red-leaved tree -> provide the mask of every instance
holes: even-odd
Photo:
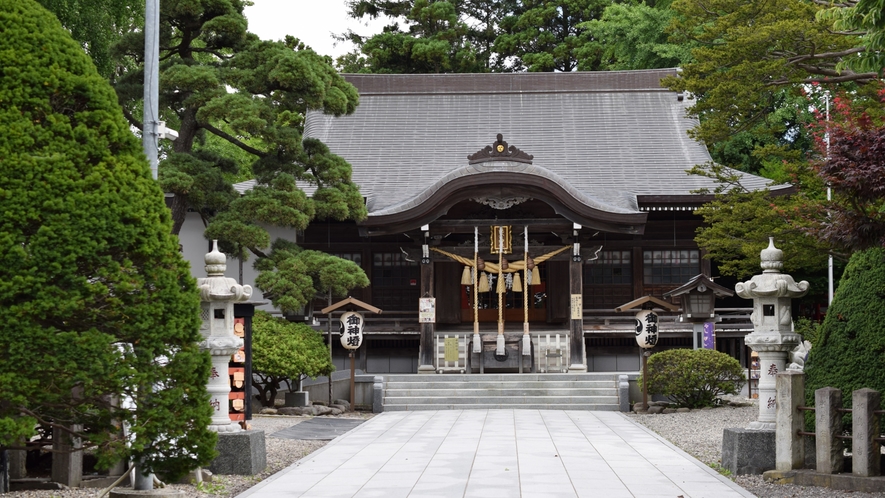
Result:
[[[821,119],[818,136],[825,157],[815,165],[816,172],[832,190],[832,200],[819,205],[809,214],[814,222],[810,229],[811,233],[835,248],[852,252],[875,247],[885,247],[885,120],[881,114],[881,105],[885,100],[885,89],[880,89],[877,95],[878,105],[870,105],[869,99],[856,99],[857,95],[847,96],[843,95],[833,99],[833,111],[829,120]]]

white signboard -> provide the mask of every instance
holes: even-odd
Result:
[[[435,323],[435,298],[419,298],[419,323]]]

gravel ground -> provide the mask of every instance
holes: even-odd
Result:
[[[725,406],[709,410],[699,410],[681,413],[649,415],[641,414],[629,414],[630,418],[657,433],[678,447],[714,468],[718,468],[721,461],[721,446],[723,428],[745,427],[759,414],[756,406],[735,407]],[[200,489],[193,485],[173,484],[168,486],[182,491],[187,498],[226,498],[235,496],[325,445],[327,441],[292,440],[266,437],[267,468],[263,473],[253,476],[216,475]],[[825,488],[770,484],[762,482],[762,476],[752,475],[732,476],[737,484],[760,498],[885,498],[885,493],[867,493],[838,491]],[[78,498],[97,497],[102,489],[64,489],[16,492],[3,495],[10,498]],[[255,415],[252,421],[253,429],[264,430],[267,436],[308,419],[304,417]],[[372,414],[354,413],[338,416],[370,418]]]
[[[711,409],[669,414],[629,414],[632,420],[645,426],[662,436],[676,446],[717,470],[721,464],[722,431],[727,428],[743,428],[758,417],[758,408],[755,404],[751,406],[737,407],[725,406]],[[832,490],[828,488],[764,483],[761,475],[740,475],[731,477],[737,484],[760,498],[885,498],[885,493],[867,493]],[[745,398],[739,401],[746,403],[752,402]]]
[[[182,491],[185,498],[226,498],[233,497],[324,446],[329,441],[309,440],[295,440],[266,437],[265,442],[267,457],[267,469],[258,475],[250,476],[226,475],[213,475],[211,482],[204,482],[201,489],[192,484],[169,484],[165,487]],[[42,490],[13,492],[1,496],[12,498],[78,498],[97,497],[103,489],[69,488],[60,490]],[[312,417],[261,415],[253,415],[252,429],[265,431],[267,437],[275,432],[293,426]],[[367,413],[355,412],[340,415],[335,418],[355,417],[360,418],[370,418],[374,415]]]

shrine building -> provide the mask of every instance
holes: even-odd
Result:
[[[365,199],[369,217],[360,222],[316,222],[300,233],[274,229],[271,234],[297,241],[304,248],[328,252],[360,264],[372,284],[350,295],[383,310],[380,315],[367,315],[364,345],[358,353],[357,367],[368,373],[638,371],[641,352],[635,341],[634,316],[643,297],[654,297],[658,307],[661,347],[693,347],[693,324],[684,321],[683,296],[668,294],[700,274],[717,278],[716,262],[704,258],[693,237],[703,220],[692,212],[713,197],[696,191],[716,187],[710,179],[686,173],[694,166],[712,161],[707,149],[687,135],[696,122],[685,115],[691,99],[660,86],[663,77],[677,74],[675,69],[641,71],[495,74],[344,75],[360,92],[360,104],[352,115],[335,117],[312,111],[306,118],[305,137],[317,138],[352,165],[354,179]],[[746,362],[743,336],[751,331],[749,303],[733,298],[717,300],[714,324],[716,348]],[[206,242],[194,238],[203,228],[190,218],[182,233],[185,255],[199,272]],[[325,331],[328,317],[317,312],[327,303],[319,300],[302,316]],[[741,184],[751,190],[766,188],[767,179],[743,174]],[[336,334],[334,356],[337,368],[347,368]],[[253,284],[254,274],[250,262],[243,265],[244,282]],[[237,278],[237,263],[229,263],[228,275]],[[716,279],[723,288],[734,288],[732,280]],[[248,190],[251,181],[236,186]]]

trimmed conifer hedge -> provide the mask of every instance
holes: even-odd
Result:
[[[171,218],[161,190],[152,178],[140,144],[125,120],[113,89],[97,72],[90,59],[53,15],[31,0],[0,0],[0,177],[0,307],[3,323],[0,339],[0,446],[11,445],[32,437],[38,424],[77,428],[85,446],[95,447],[104,466],[135,454],[153,471],[177,474],[212,461],[216,436],[208,430],[211,412],[206,385],[210,370],[209,355],[199,349],[199,296],[187,263],[178,252],[178,239],[171,235]],[[129,426],[131,446],[120,436],[119,423]]]
[[[806,404],[814,407],[814,390],[824,387],[834,387],[842,390],[845,407],[850,406],[852,391],[863,388],[870,388],[885,393],[885,248],[873,248],[853,254],[840,281],[839,286],[805,364],[806,382]]]

